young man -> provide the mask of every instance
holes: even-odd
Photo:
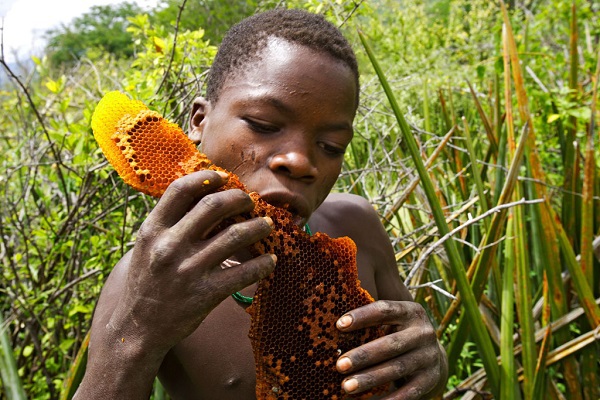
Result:
[[[216,164],[238,175],[248,188],[276,206],[288,205],[302,227],[307,222],[311,230],[323,232],[333,237],[348,236],[356,242],[359,279],[377,302],[339,316],[338,329],[349,331],[366,326],[389,325],[389,335],[342,354],[336,365],[340,373],[347,375],[342,387],[349,393],[358,393],[378,385],[390,383],[389,399],[425,399],[443,389],[447,374],[446,356],[422,307],[414,302],[398,276],[393,250],[375,211],[363,198],[346,194],[328,194],[341,171],[344,151],[353,137],[352,125],[358,103],[358,73],[354,53],[339,31],[321,17],[300,11],[278,10],[254,16],[233,27],[222,44],[209,75],[207,99],[197,98],[192,111],[190,137],[201,145],[201,150]],[[147,399],[157,373],[173,399],[254,399],[255,369],[248,333],[250,323],[245,304],[230,297],[237,291],[252,297],[256,281],[270,273],[277,262],[269,254],[250,259],[243,249],[271,233],[271,220],[262,217],[233,225],[211,239],[207,236],[222,219],[253,209],[251,197],[238,190],[214,192],[227,179],[213,171],[201,171],[174,181],[140,228],[134,248],[116,266],[105,285],[94,317],[87,372],[76,398]]]

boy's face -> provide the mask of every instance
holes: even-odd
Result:
[[[193,115],[191,136],[201,139],[201,151],[216,164],[238,175],[249,190],[258,192],[267,202],[282,207],[287,206],[292,213],[299,216],[297,223],[303,223],[325,199],[340,173],[344,152],[353,137],[352,125],[356,109],[356,87],[353,73],[346,65],[326,54],[315,52],[303,46],[272,38],[260,53],[258,59],[243,67],[244,71],[227,79],[215,104],[208,103]]]

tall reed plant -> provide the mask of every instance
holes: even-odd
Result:
[[[408,111],[401,107],[367,36],[359,32],[359,36],[396,119],[402,148],[407,151],[418,174],[418,184],[409,185],[414,200],[420,189],[426,198],[415,227],[415,213],[404,213],[394,204],[384,220],[394,233],[394,226],[410,226],[417,230],[434,225],[421,235],[416,245],[398,251],[397,260],[414,260],[406,276],[406,283],[415,290],[415,296],[428,304],[438,328],[438,335],[446,342],[452,376],[446,398],[481,395],[504,399],[532,399],[551,398],[594,399],[599,397],[598,334],[600,330],[600,290],[597,276],[600,266],[594,256],[593,239],[600,229],[594,214],[600,201],[596,181],[600,169],[595,161],[598,151],[594,146],[598,70],[586,71],[588,94],[583,97],[578,51],[577,3],[571,5],[568,64],[570,96],[589,108],[588,118],[580,132],[582,120],[571,113],[562,122],[567,127],[560,150],[564,177],[562,187],[548,179],[539,134],[548,135],[547,124],[561,117],[539,108],[539,99],[530,100],[524,70],[535,78],[529,84],[543,85],[529,64],[522,59],[507,8],[502,1],[497,14],[502,23],[498,52],[499,64],[487,93],[479,93],[468,83],[472,112],[465,107],[461,110],[441,95],[438,138],[451,133],[458,146],[441,153],[437,168],[424,165],[426,135],[436,135],[408,124],[404,116]],[[480,370],[459,370],[471,340],[477,348],[477,356],[469,355],[484,367]],[[447,211],[449,199],[463,201],[467,206],[453,214]],[[426,126],[434,126],[428,106]],[[474,142],[471,133],[474,129],[483,133]]]

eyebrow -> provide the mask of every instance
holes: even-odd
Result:
[[[353,126],[344,122],[340,123],[334,123],[326,124],[320,127],[322,130],[327,131],[348,131],[353,134]]]
[[[270,95],[259,95],[255,96],[251,96],[243,102],[250,103],[266,103],[281,112],[289,114],[294,114],[293,110],[285,103],[277,98]],[[353,125],[345,122],[334,122],[332,123],[327,123],[319,127],[321,130],[328,131],[349,131],[353,135],[354,131],[353,129]]]
[[[247,103],[266,103],[271,106],[272,106],[282,112],[288,113],[292,114],[292,109],[280,100],[272,96],[268,95],[257,95],[253,96],[250,96],[242,102]]]

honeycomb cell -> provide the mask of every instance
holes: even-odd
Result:
[[[247,310],[251,317],[250,337],[256,365],[256,395],[258,399],[333,399],[368,398],[384,391],[385,386],[354,396],[345,394],[340,386],[344,376],[337,372],[335,364],[343,349],[351,349],[383,335],[382,328],[370,328],[348,333],[339,332],[334,325],[338,318],[349,310],[371,303],[374,299],[360,286],[356,266],[356,245],[348,237],[333,239],[319,232],[310,237],[294,224],[292,215],[287,211],[268,204],[256,193],[249,193],[255,202],[255,209],[250,213],[229,219],[216,228],[213,235],[232,223],[259,216],[270,216],[276,225],[271,235],[253,246],[250,250],[253,255],[272,253],[277,256],[277,267],[271,275],[259,282],[252,304]],[[98,104],[92,118],[94,135],[106,157],[125,182],[137,190],[159,198],[174,180],[187,174],[204,169],[227,172],[231,178],[220,190],[238,188],[248,192],[236,176],[214,165],[200,152],[177,125],[169,122],[140,102],[131,100],[121,92],[109,92]]]

